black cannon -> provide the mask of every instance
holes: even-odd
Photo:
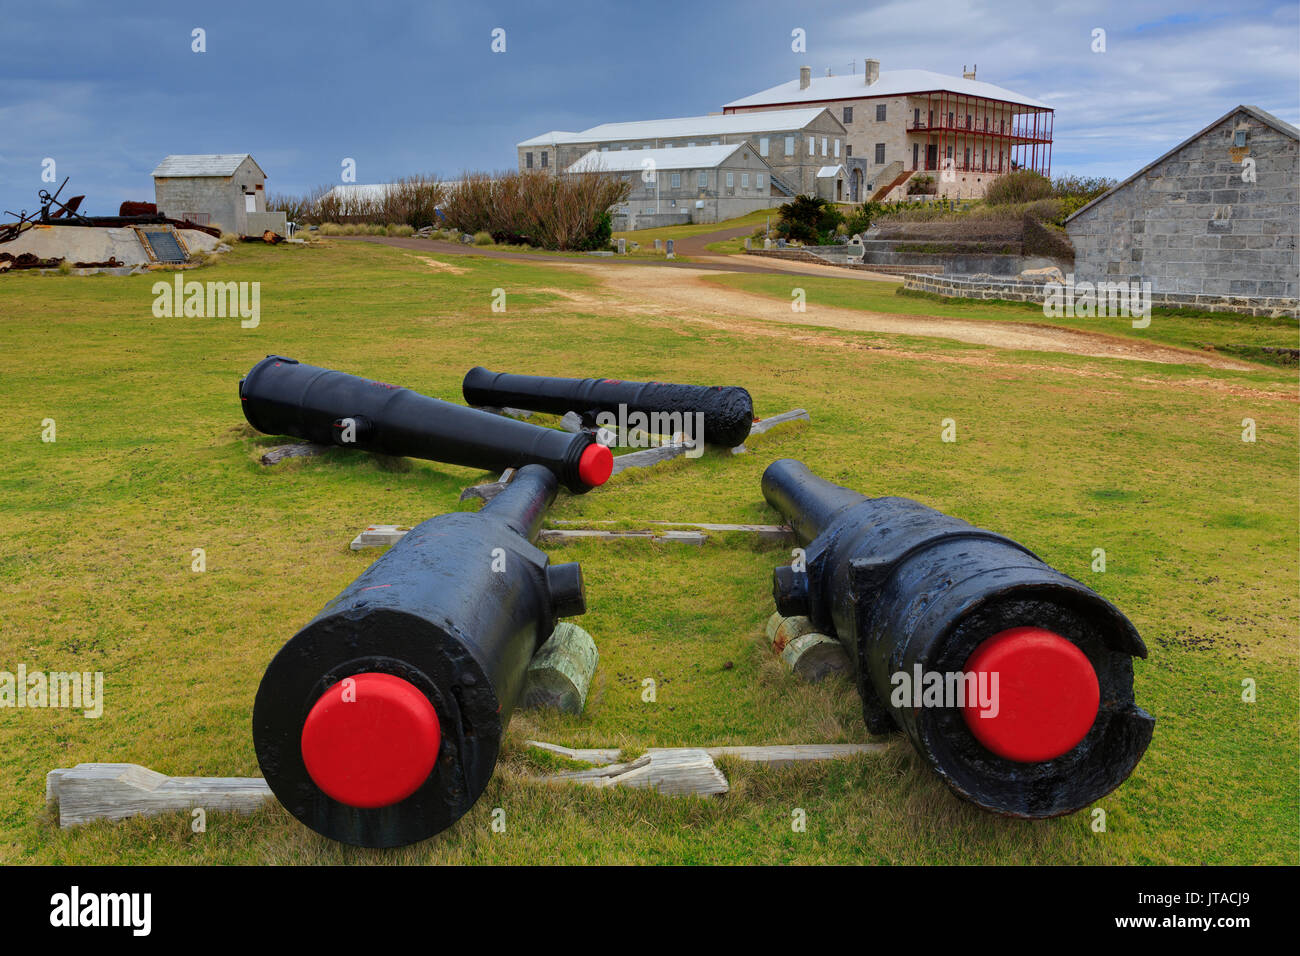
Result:
[[[334,840],[369,847],[393,847],[420,841],[450,826],[473,806],[493,772],[502,736],[521,693],[529,661],[561,617],[583,614],[585,601],[581,571],[577,563],[553,564],[532,542],[557,488],[556,477],[543,466],[529,465],[477,513],[449,513],[418,524],[281,648],[265,671],[252,712],[255,750],[267,783],[281,803],[306,826]]]
[[[536,464],[550,468],[567,488],[580,494],[607,481],[612,469],[612,453],[588,434],[569,434],[438,400],[401,387],[300,363],[274,354],[256,364],[239,385],[245,416],[253,427],[265,433],[287,435],[315,442],[492,470]]]
[[[588,425],[600,424],[599,416],[641,416],[645,424],[633,422],[632,426],[658,435],[684,431],[693,439],[701,437],[694,433],[696,415],[702,415],[704,443],[728,447],[740,445],[749,434],[753,423],[753,402],[746,389],[733,386],[703,386],[645,382],[631,382],[612,379],[572,379],[497,373],[478,367],[469,370],[462,383],[466,403],[479,406],[514,407],[557,414],[573,411],[581,414]]]
[[[1091,589],[1055,570],[1016,542],[902,497],[870,498],[814,476],[803,463],[785,458],[768,466],[761,481],[765,499],[788,519],[804,551],[802,561],[774,571],[774,597],[780,614],[809,616],[818,629],[839,639],[853,663],[867,727],[875,734],[902,729],[925,760],[958,795],[986,809],[1009,816],[1039,818],[1072,813],[1110,792],[1126,779],[1149,746],[1155,719],[1134,704],[1132,657],[1146,657],[1146,649],[1135,628],[1121,612]]]

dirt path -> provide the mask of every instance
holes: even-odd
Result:
[[[771,323],[946,339],[1003,349],[1027,350],[1168,364],[1187,364],[1227,370],[1253,370],[1256,366],[1209,353],[1041,324],[957,319],[938,316],[875,312],[808,303],[803,313],[793,311],[789,301],[710,283],[708,278],[738,272],[789,273],[795,288],[796,271],[784,266],[802,265],[797,273],[862,278],[895,278],[813,264],[767,259],[760,268],[736,262],[736,256],[709,257],[710,262],[674,265],[630,261],[590,260],[473,248],[419,239],[367,237],[368,241],[436,254],[478,255],[546,263],[550,267],[577,271],[599,280],[603,291],[589,296],[553,289],[569,300],[607,314],[659,315],[685,321],[736,326],[738,320],[758,320]],[[702,245],[717,240],[719,233],[692,237]],[[776,262],[783,268],[766,268]]]
[[[793,312],[788,301],[709,283],[707,277],[727,274],[730,270],[695,270],[672,273],[671,279],[659,268],[626,265],[615,274],[597,264],[569,262],[560,266],[589,274],[606,284],[599,305],[603,310],[647,314],[673,315],[688,321],[729,317],[797,325],[940,338],[1005,349],[1030,350],[1171,364],[1193,364],[1222,369],[1249,370],[1255,366],[1201,352],[1043,325],[990,321],[975,321],[940,317],[876,312],[808,304],[805,312]]]

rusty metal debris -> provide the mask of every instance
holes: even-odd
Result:
[[[119,227],[150,225],[170,225],[177,228],[198,230],[217,238],[221,235],[220,230],[188,220],[178,220],[158,214],[155,203],[127,202],[121,205],[118,216],[86,216],[81,213],[80,208],[85,199],[84,195],[73,196],[65,203],[58,199],[70,177],[66,178],[53,195],[43,188],[38,192],[40,207],[33,215],[24,210],[18,213],[6,210],[5,214],[16,218],[15,222],[0,224],[0,243],[10,242],[33,224],[66,226]]]

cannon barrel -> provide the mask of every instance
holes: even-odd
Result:
[[[269,787],[291,814],[313,830],[338,841],[370,847],[400,846],[424,839],[452,825],[475,804],[494,770],[503,733],[521,695],[529,662],[561,617],[583,614],[585,602],[581,570],[575,563],[553,565],[532,542],[558,484],[552,471],[531,464],[477,513],[449,513],[421,522],[337,596],[279,650],[265,672],[253,706],[253,735],[257,757]]]
[[[245,417],[253,427],[265,433],[287,435],[310,441],[492,470],[538,464],[549,467],[572,492],[582,493],[606,481],[612,469],[612,453],[586,433],[575,435],[448,403],[401,387],[309,365],[274,354],[256,364],[239,385]]]
[[[1134,702],[1132,658],[1147,655],[1137,630],[1119,610],[1089,588],[1048,566],[1022,545],[911,500],[894,497],[870,498],[814,476],[803,463],[787,458],[770,464],[761,479],[765,499],[789,520],[803,549],[802,560],[774,571],[774,597],[780,614],[809,616],[818,630],[836,636],[852,660],[870,732],[904,731],[923,758],[958,795],[992,812],[1027,818],[1056,816],[1080,810],[1124,782],[1149,745],[1155,720]]]
[[[688,431],[695,426],[686,416],[703,415],[703,438],[707,444],[731,447],[741,444],[749,434],[753,421],[753,402],[745,388],[733,386],[704,386],[589,378],[585,379],[545,377],[495,372],[476,366],[464,377],[463,392],[467,404],[482,406],[513,407],[557,414],[573,411],[592,421],[602,413],[617,415],[621,407],[629,414],[677,416],[678,426],[666,429],[653,427],[653,423],[663,420],[651,418],[652,427],[645,429],[662,435],[678,430]]]

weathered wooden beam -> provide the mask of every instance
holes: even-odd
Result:
[[[315,456],[330,450],[331,446],[308,442],[301,442],[272,447],[262,455],[260,461],[262,465],[269,466],[289,458]]]
[[[881,743],[860,743],[856,744],[809,744],[753,746],[729,746],[705,748],[707,753],[715,759],[729,757],[762,764],[769,767],[777,768],[807,762],[840,759],[866,753],[882,752],[888,745]]]
[[[695,522],[683,522],[654,520],[646,523],[658,526],[694,530],[706,533],[703,537],[707,538],[707,532],[726,533],[743,533],[752,534],[762,539],[778,543],[784,543],[793,539],[793,531],[788,525],[740,524]],[[554,519],[551,523],[559,525],[590,525],[613,524],[614,520],[566,519]],[[629,532],[639,536],[645,532]]]
[[[84,763],[72,768],[54,769],[47,774],[46,803],[59,805],[60,827],[70,827],[97,819],[118,820],[138,815],[150,815],[199,807],[207,811],[254,812],[274,797],[262,778],[170,777],[136,764]]]
[[[582,714],[589,686],[597,667],[599,656],[596,644],[588,632],[569,622],[561,622],[534,656],[526,672],[522,706],[527,709],[552,708],[564,713]]]
[[[775,427],[797,421],[811,421],[810,414],[804,409],[794,409],[755,422],[751,427],[750,436],[760,435]],[[742,444],[731,449],[732,454],[743,454],[748,452],[746,445]]]
[[[376,547],[385,547],[393,545],[410,531],[410,527],[398,525],[376,524],[369,526],[355,537],[350,545],[350,549],[354,551]]]
[[[602,540],[633,539],[702,545],[707,539],[707,535],[697,531],[669,530],[661,532],[645,531],[612,531],[588,529],[542,529],[538,535],[538,543],[552,543],[568,541],[593,539]]]
[[[612,474],[615,475],[626,469],[636,467],[650,467],[656,464],[684,455],[690,446],[684,442],[672,442],[621,455],[614,456]]]
[[[621,786],[653,790],[668,795],[712,796],[727,793],[730,785],[707,752],[698,748],[653,749],[630,763],[612,764],[587,770],[565,772],[532,779],[542,782],[573,782],[596,787]]]
[[[527,740],[527,746],[548,751],[574,761],[595,764],[605,764],[616,763],[621,756],[621,749],[608,749],[571,748],[539,741]]]
[[[460,502],[475,498],[479,498],[485,503],[491,500],[507,486],[513,478],[516,472],[515,468],[507,468],[496,481],[472,486],[464,489],[459,497]]]

